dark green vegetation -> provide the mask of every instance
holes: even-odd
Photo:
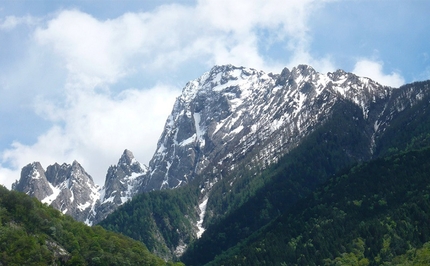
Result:
[[[62,214],[58,211],[41,203],[35,199],[15,191],[9,191],[0,185],[0,265],[167,265],[164,261],[151,254],[142,243],[116,233],[110,232],[99,226],[91,227],[75,221],[71,217]]]
[[[187,220],[196,221],[195,207],[202,186],[199,178],[211,180],[208,176],[197,177],[195,183],[185,189],[152,193],[138,197],[120,209],[104,222],[104,226],[149,243],[150,251],[157,251],[165,245],[171,250],[177,245],[182,233],[191,244],[180,259],[188,265],[335,265],[353,265],[408,264],[426,265],[430,264],[430,189],[430,149],[430,130],[429,97],[422,99],[411,108],[404,102],[402,110],[389,109],[381,115],[386,106],[376,104],[368,116],[393,116],[389,123],[380,135],[373,135],[374,125],[366,122],[362,110],[349,102],[339,102],[322,127],[315,130],[304,139],[299,146],[265,170],[247,169],[246,164],[237,167],[237,171],[219,181],[211,190],[205,222],[206,231],[200,239],[194,240],[194,236],[187,226],[191,226]],[[408,93],[408,87],[428,87],[429,81],[409,85],[393,93]],[[147,221],[141,215],[153,217]],[[161,198],[170,201],[163,204]],[[122,227],[123,221],[128,225]]]
[[[172,190],[154,191],[150,193],[140,194],[131,201],[126,203],[119,209],[99,224],[107,229],[123,233],[146,244],[148,249],[160,256],[168,258],[175,249],[176,246],[181,245],[180,239],[184,239],[188,242],[194,238],[194,229],[191,222],[197,220],[196,213],[194,208],[197,204],[198,200],[198,191],[192,186]]]
[[[192,244],[182,258],[186,264],[195,265],[201,265],[209,262],[253,233],[281,214],[289,213],[291,209],[295,208],[298,200],[307,196],[326,180],[342,169],[356,162],[361,162],[389,154],[395,154],[402,150],[412,150],[428,146],[430,133],[429,99],[424,99],[412,108],[406,108],[392,123],[383,134],[375,137],[374,155],[371,154],[370,130],[366,126],[358,110],[348,103],[340,104],[335,109],[330,119],[320,128],[307,137],[302,144],[281,159],[278,164],[272,166],[259,177],[253,180],[264,180],[264,185],[260,185],[256,190],[255,195],[250,197],[244,204],[213,225],[209,226],[202,238]],[[413,86],[426,87],[428,83],[414,83]]]
[[[370,153],[368,137],[359,131],[364,125],[363,119],[355,119],[351,117],[360,117],[361,110],[351,103],[346,102],[338,105],[332,118],[322,127],[307,137],[301,145],[282,158],[278,163],[272,166],[261,174],[254,177],[250,182],[248,178],[244,178],[235,183],[232,189],[237,193],[230,193],[228,196],[244,203],[220,220],[211,224],[200,239],[190,246],[182,258],[185,263],[190,265],[207,263],[212,260],[223,251],[228,249],[292,207],[300,199],[308,195],[320,184],[333,174],[359,160],[370,158]],[[230,204],[224,199],[219,200],[218,197],[214,197],[218,204]],[[243,182],[249,182],[244,187]],[[251,196],[249,191],[255,191]],[[217,196],[225,194],[218,192]]]
[[[379,159],[354,167],[348,171],[337,175],[319,188],[309,197],[300,201],[286,213],[247,240],[216,259],[212,264],[217,265],[292,265],[379,265],[383,262],[405,261],[406,257],[395,258],[419,247],[430,240],[430,148],[419,151],[412,151],[384,159]]]

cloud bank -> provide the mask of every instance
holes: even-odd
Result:
[[[405,84],[405,80],[399,73],[393,72],[390,74],[384,74],[383,69],[383,62],[378,61],[374,61],[367,59],[362,59],[356,62],[354,69],[351,71],[357,75],[367,77],[372,79],[378,82],[383,85],[394,87],[398,87]]]
[[[26,49],[38,55],[31,60],[27,57],[23,60],[31,62],[22,73],[0,77],[0,81],[17,91],[29,91],[28,86],[15,86],[13,81],[22,79],[26,72],[39,74],[41,66],[49,66],[49,74],[43,77],[52,83],[35,78],[38,83],[32,90],[32,112],[49,122],[50,126],[29,145],[17,140],[1,152],[0,182],[8,186],[19,177],[20,169],[28,163],[39,160],[44,167],[55,162],[68,162],[78,160],[100,185],[104,183],[105,174],[109,165],[115,164],[124,149],[131,149],[139,161],[147,163],[151,158],[167,117],[183,84],[167,84],[159,81],[154,85],[146,85],[148,80],[157,80],[157,73],[181,74],[181,69],[194,64],[205,67],[197,72],[198,76],[214,65],[231,64],[278,72],[285,66],[292,67],[298,64],[310,64],[319,72],[335,71],[335,64],[329,56],[315,58],[309,50],[312,41],[308,26],[309,17],[328,1],[304,0],[287,1],[279,0],[234,1],[222,0],[200,0],[194,5],[165,4],[149,12],[129,12],[115,18],[103,19],[76,9],[64,9],[42,18],[22,17],[9,17],[0,22],[0,31],[14,31],[21,25],[28,25],[29,37]],[[385,75],[382,71],[382,63],[363,60],[356,64],[355,69],[359,73],[390,85],[399,83],[403,79],[396,73]],[[281,47],[275,57],[267,56],[269,48],[277,45]],[[20,104],[19,97],[11,100]],[[134,84],[128,87],[120,87],[124,84]]]

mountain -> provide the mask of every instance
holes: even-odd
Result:
[[[319,101],[310,99],[309,103],[318,103],[323,106],[313,109],[323,113],[319,120],[314,116],[307,118],[316,120],[319,124],[308,129],[298,141],[295,147],[285,151],[284,156],[279,155],[271,164],[251,159],[257,154],[258,143],[253,146],[255,150],[244,156],[232,156],[237,164],[232,168],[218,163],[219,169],[210,168],[195,176],[189,184],[200,188],[199,201],[195,203],[195,213],[204,215],[198,220],[190,218],[195,224],[196,235],[184,237],[198,239],[191,249],[187,246],[187,251],[191,257],[205,256],[212,259],[223,250],[230,247],[290,208],[300,199],[306,196],[338,171],[355,163],[365,161],[390,153],[391,148],[400,149],[413,138],[420,139],[429,131],[422,126],[428,124],[428,116],[429,82],[420,82],[406,85],[400,88],[390,88],[379,85],[375,82],[338,70],[336,75],[330,72],[327,76],[344,77],[335,91],[332,84],[325,88],[327,96]],[[127,229],[122,224],[135,228],[130,236],[140,239],[147,233],[144,224],[132,223],[139,218],[133,215],[142,203],[139,198],[129,203],[128,209],[120,208],[101,225],[127,234]],[[176,144],[181,141],[171,141],[175,151],[182,149]],[[175,136],[178,131],[166,130],[165,135]],[[363,87],[357,87],[357,80],[369,81],[360,83]],[[199,239],[197,234],[202,232],[201,228],[207,228]],[[169,238],[167,233],[163,235],[163,243]],[[173,241],[167,244],[179,246],[179,242]],[[159,147],[163,147],[162,137],[159,142]],[[193,217],[190,213],[184,212],[185,216]],[[165,215],[163,221],[171,222]],[[126,222],[122,217],[131,217]],[[284,85],[287,92],[292,89]],[[183,194],[177,197],[189,197]],[[310,108],[303,107],[303,112]],[[339,93],[343,90],[350,93]],[[167,121],[173,121],[172,116]]]
[[[249,173],[243,182],[230,185],[228,179],[225,184],[219,183],[219,187],[215,186],[211,193],[207,207],[217,211],[223,205],[230,206],[227,214],[207,224],[207,228],[202,237],[192,243],[181,259],[188,265],[202,265],[209,262],[227,250],[233,247],[281,215],[286,214],[302,199],[309,195],[329,178],[358,161],[356,155],[368,151],[366,143],[370,142],[368,137],[363,130],[366,126],[367,121],[359,116],[360,111],[355,104],[342,103],[335,108],[332,114],[325,124],[306,137],[299,146],[291,151],[261,174]],[[384,126],[385,130],[376,135],[374,141],[374,153],[366,161],[386,155],[399,153],[403,150],[412,150],[430,146],[430,97],[429,93],[430,81],[407,84],[396,90],[389,102],[402,103],[403,107],[399,109],[387,103],[382,117],[390,116],[391,120],[385,120]],[[399,95],[412,95],[412,91],[417,92],[420,97],[408,98]],[[234,192],[225,195],[226,191]]]
[[[23,168],[20,181],[13,184],[11,189],[20,191],[35,197],[41,201],[59,210],[64,214],[68,214],[80,221],[84,221],[90,216],[92,207],[95,205],[98,199],[98,192],[99,188],[94,183],[91,177],[76,160],[70,165],[65,163],[61,165],[55,164],[47,167],[46,172],[42,167],[40,163],[36,162],[28,165]]]
[[[119,206],[131,199],[139,190],[141,181],[139,177],[147,173],[147,167],[137,161],[131,151],[125,149],[116,166],[110,166],[107,173],[104,187],[100,191],[99,200],[94,208],[94,216],[90,218],[89,224],[94,224],[99,222],[102,220]]]
[[[20,180],[16,182],[12,185],[12,189],[25,193],[36,198],[60,211],[64,214],[68,214],[77,220],[91,225],[99,222],[118,207],[130,199],[137,191],[139,187],[137,177],[143,175],[147,172],[147,168],[136,160],[131,151],[125,150],[118,162],[117,165],[109,167],[106,177],[105,185],[101,188],[94,183],[92,178],[76,160],[70,165],[65,163],[61,165],[56,163],[47,167],[46,172],[39,162],[30,163],[22,169]]]
[[[302,138],[324,123],[329,116],[334,105],[340,101],[350,101],[360,107],[365,118],[371,120],[372,127],[367,130],[370,137],[378,132],[373,126],[383,110],[385,100],[390,96],[392,89],[380,85],[370,79],[358,77],[340,70],[334,73],[322,74],[317,72],[309,66],[301,65],[289,71],[286,67],[281,74],[269,74],[249,68],[228,65],[215,67],[198,79],[188,83],[183,90],[182,94],[176,101],[157,146],[157,150],[149,164],[149,173],[140,191],[150,191],[155,189],[174,188],[183,185],[206,171],[217,173],[218,179],[245,161],[248,167],[263,167],[277,161],[278,158],[299,144]],[[368,143],[370,151],[372,143]]]
[[[126,150],[118,163],[109,169],[104,187],[98,190],[98,197],[88,210],[89,215],[83,220],[90,224],[99,223],[108,228],[149,243],[151,251],[163,253],[167,256],[179,256],[192,244],[191,253],[208,256],[204,260],[211,260],[216,255],[233,246],[292,207],[298,201],[307,196],[338,171],[355,163],[367,161],[405,148],[397,143],[411,143],[408,134],[398,134],[400,126],[409,127],[417,140],[421,140],[426,129],[416,121],[425,121],[426,110],[422,103],[428,103],[429,82],[415,83],[398,88],[385,87],[372,80],[340,70],[325,74],[319,73],[309,66],[301,65],[290,70],[286,68],[279,74],[267,73],[249,68],[228,65],[214,67],[199,78],[187,83],[174,105],[148,167],[135,163]],[[25,169],[15,189],[30,187],[26,192],[35,196],[49,194],[50,184],[35,182]],[[206,252],[206,243],[213,243],[211,252]],[[252,227],[250,223],[248,213],[252,213]],[[214,234],[218,237],[216,242],[212,242]],[[135,200],[123,203],[133,196]],[[114,209],[118,210],[104,219]]]
[[[155,184],[167,186],[171,182],[175,188],[182,181],[200,187],[200,200],[194,203],[196,213],[183,213],[194,222],[196,233],[192,238],[197,238],[197,229],[208,228],[197,242],[199,247],[212,234],[219,238],[207,245],[214,249],[222,248],[223,238],[227,248],[234,243],[227,240],[239,240],[268,222],[281,212],[286,210],[299,199],[305,196],[336,172],[357,162],[366,161],[379,156],[390,148],[384,144],[393,128],[415,106],[429,98],[428,83],[411,84],[400,88],[384,87],[375,82],[340,70],[326,75],[318,73],[307,66],[301,66],[277,75],[253,72],[254,81],[242,81],[250,70],[228,66],[214,68],[208,73],[185,87],[166,123],[166,129],[159,140],[157,152],[150,164],[149,172],[161,178]],[[135,218],[132,213],[143,203],[138,200],[131,202],[129,208],[120,210],[107,220],[102,222],[102,226],[125,233],[125,228],[136,228],[130,236],[143,240],[146,227],[120,218],[127,216]],[[243,211],[243,223],[238,223],[239,219],[230,219],[226,216],[245,206],[273,206],[267,213]],[[276,175],[264,171],[281,159],[286,161],[286,166],[280,165]],[[169,181],[170,173],[178,173],[177,177],[194,177],[187,179]],[[209,254],[208,250],[198,249],[193,255]],[[181,244],[172,240],[171,252]],[[202,219],[193,219],[197,214],[205,214]],[[222,127],[228,128],[224,134],[219,133]],[[152,184],[149,175],[145,184]],[[163,242],[169,237],[165,234]],[[160,216],[169,221],[169,217]],[[253,217],[251,224],[248,217]],[[195,128],[196,120],[199,127]],[[258,125],[258,130],[252,131]]]
[[[58,191],[70,191],[56,201],[54,206],[80,220],[92,224],[101,221],[107,214],[137,193],[155,190],[173,188],[187,184],[198,176],[206,175],[206,179],[201,182],[206,192],[215,183],[236,169],[243,167],[250,169],[263,169],[298,145],[303,138],[323,124],[338,101],[349,101],[358,106],[369,123],[366,133],[371,139],[383,126],[375,129],[374,125],[382,112],[384,102],[393,90],[366,78],[362,78],[340,70],[333,73],[323,74],[317,72],[309,66],[301,65],[291,70],[285,69],[279,74],[266,73],[250,68],[227,66],[216,66],[199,78],[188,83],[176,101],[158,143],[156,151],[148,167],[132,162],[125,151],[117,166],[108,169],[104,188],[97,189],[90,178],[86,177],[80,184],[87,187],[80,190],[83,201],[74,200],[74,196],[80,194],[72,183],[63,182],[70,179],[59,165],[53,165],[47,182],[42,178],[40,190],[38,186],[33,186],[34,189],[25,189],[26,183],[32,179],[24,175],[29,173],[23,169],[21,180],[13,188],[28,193],[33,193],[39,199],[49,203],[55,200]],[[370,153],[372,143],[367,144]]]
[[[238,245],[219,256],[207,265],[374,265],[428,265],[430,233],[430,195],[428,177],[430,173],[430,146],[424,149],[409,151],[357,165],[332,177],[309,196],[299,201],[288,211]],[[422,248],[426,253],[416,251]],[[197,265],[192,262],[186,265]]]
[[[168,263],[150,253],[144,244],[121,235],[105,230],[99,226],[89,227],[54,209],[45,205],[29,196],[15,191],[9,191],[0,185],[0,265],[155,265],[177,265],[170,262]],[[67,172],[70,166],[63,167]]]

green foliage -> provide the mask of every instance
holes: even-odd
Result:
[[[172,254],[182,239],[187,245],[195,236],[193,225],[197,218],[196,210],[194,208],[198,203],[199,190],[193,186],[189,186],[172,190],[155,191],[138,195],[131,201],[126,203],[99,224],[107,229],[118,232],[145,243],[149,250],[165,258],[172,258]]]
[[[0,185],[0,265],[7,265],[167,265],[163,260],[152,255],[142,243],[112,232],[106,231],[101,226],[90,227],[75,221],[69,216],[63,215],[59,212],[22,193],[10,191]]]
[[[376,144],[375,155],[380,157],[382,156],[393,155],[401,151],[411,150],[423,148],[430,146],[430,104],[429,97],[426,97],[412,107],[406,109],[402,112],[398,114],[395,120],[391,121],[389,126],[376,140]],[[412,87],[416,87],[425,90],[430,86],[429,80],[424,82],[417,82],[403,86],[402,88],[393,92],[395,94],[403,93],[403,90]]]
[[[228,212],[224,217],[211,223],[201,238],[191,245],[180,259],[188,265],[199,265],[209,262],[224,251],[246,238],[292,207],[298,200],[307,196],[319,185],[336,172],[358,161],[371,158],[369,137],[363,132],[364,122],[361,109],[348,102],[337,104],[332,115],[323,126],[305,138],[301,145],[279,160],[279,162],[271,166],[260,175],[254,175],[248,171],[249,175],[235,181],[233,185],[229,185],[229,181],[221,181],[212,189],[208,207],[214,212],[221,212],[228,205]]]
[[[374,158],[425,148],[430,145],[430,101],[424,98],[420,103],[399,113],[384,130],[375,135],[373,123],[366,121],[360,108],[349,102],[338,102],[331,114],[327,114],[323,124],[310,134],[294,149],[277,163],[267,167],[267,162],[257,162],[241,158],[244,162],[228,175],[222,171],[204,176],[196,177],[195,182],[186,189],[181,189],[174,192],[156,192],[142,195],[110,216],[102,225],[112,230],[120,232],[146,243],[150,250],[164,256],[172,252],[180,239],[185,239],[188,245],[194,237],[189,221],[196,221],[195,211],[190,206],[196,207],[202,181],[222,177],[211,190],[204,225],[207,229],[201,238],[190,245],[182,260],[191,265],[201,265],[213,260],[234,264],[249,264],[253,261],[263,264],[295,264],[310,265],[317,263],[340,265],[348,264],[373,265],[387,262],[412,248],[418,248],[423,241],[401,241],[418,233],[416,227],[408,215],[420,211],[420,207],[408,213],[402,222],[387,220],[381,212],[393,209],[393,204],[384,193],[374,192],[368,195],[363,192],[363,188],[376,186],[369,180],[357,185],[365,197],[349,198],[346,209],[327,201],[327,195],[337,197],[337,191],[331,186],[343,180],[353,183],[351,176],[361,172],[363,165],[356,166],[349,171],[340,172],[333,181],[324,184],[328,178],[357,162],[364,162]],[[310,222],[307,217],[299,216],[300,223],[289,221],[277,222],[295,210],[308,207],[305,199],[310,195],[315,202],[326,201],[323,205],[313,206],[310,211],[314,217]],[[377,101],[372,103],[366,119],[377,119],[384,115],[393,115],[384,112],[388,107]],[[280,229],[273,229],[276,224],[288,232],[289,239],[278,238],[286,233]],[[394,167],[402,167],[402,157],[395,157]],[[351,228],[351,219],[361,221],[353,225],[360,229],[358,233]],[[428,86],[428,81],[407,86]],[[260,246],[252,246],[260,242],[263,237],[265,243]],[[378,180],[376,171],[368,174]],[[278,259],[278,254],[285,254],[285,260]],[[404,93],[403,89],[392,93]],[[390,182],[390,178],[380,182]],[[402,228],[401,233],[395,228]],[[338,197],[340,201],[347,199]],[[318,188],[319,193],[313,193]]]
[[[289,211],[245,241],[216,258],[210,265],[279,265],[283,263],[290,265],[410,265],[428,265],[428,245],[422,245],[430,240],[430,186],[428,180],[430,173],[430,148],[419,151],[412,151],[384,159],[380,159],[360,165],[332,178],[307,198],[300,201]]]

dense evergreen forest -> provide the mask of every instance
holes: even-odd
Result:
[[[390,154],[399,154],[401,150],[410,151],[429,146],[430,130],[429,100],[423,100],[420,104],[404,111],[387,129],[381,136],[375,136],[376,141],[373,154],[366,154],[370,149],[363,128],[356,110],[347,108],[347,104],[341,107],[323,127],[314,132],[296,149],[292,151],[262,174],[259,179],[264,181],[264,185],[260,186],[255,195],[251,197],[236,210],[230,213],[224,218],[209,227],[203,236],[192,244],[182,258],[185,263],[191,265],[202,265],[213,260],[229,248],[233,247],[240,241],[248,237],[257,230],[266,225],[268,220],[277,218],[281,213],[285,215],[290,212],[291,208],[295,208],[297,200],[304,198],[328,178],[354,162],[363,162],[375,158],[381,158]]]
[[[230,188],[236,192],[228,195],[243,203],[230,211],[226,216],[211,224],[200,239],[190,246],[181,259],[187,264],[203,264],[212,260],[221,253],[239,242],[289,209],[300,199],[310,194],[316,187],[338,171],[358,161],[370,158],[368,137],[360,130],[364,124],[362,119],[351,119],[355,117],[360,117],[361,110],[348,102],[336,105],[334,114],[323,126],[311,134],[296,148],[262,173],[252,178],[246,177],[239,180]],[[211,204],[215,201],[219,204],[230,205],[225,199],[220,199],[229,187],[224,181],[224,191],[213,196]]]
[[[167,263],[149,252],[145,245],[122,235],[108,231],[99,226],[90,227],[74,220],[70,216],[64,215],[58,211],[41,203],[37,200],[25,194],[14,191],[9,191],[0,185],[0,265],[173,265],[173,263]]]
[[[170,258],[169,254],[175,251],[175,247],[179,245],[184,245],[180,241],[182,235],[189,243],[195,235],[192,223],[197,221],[196,212],[194,208],[197,204],[199,191],[193,185],[172,190],[154,191],[150,193],[144,193],[137,196],[131,201],[126,203],[120,208],[99,224],[109,230],[123,233],[146,244],[149,249],[156,254],[165,258]]]
[[[206,231],[199,240],[188,228],[187,220],[196,221],[196,214],[189,204],[195,206],[202,188],[199,182],[192,183],[187,189],[153,192],[137,197],[105,220],[101,225],[145,242],[152,252],[173,250],[178,244],[180,234],[186,234],[190,244],[180,260],[187,265],[246,265],[250,264],[285,265],[360,265],[378,265],[383,262],[390,263],[424,260],[429,245],[424,244],[430,240],[419,231],[425,228],[425,224],[417,225],[423,219],[426,209],[419,204],[420,194],[413,190],[424,185],[426,181],[424,177],[417,184],[411,175],[404,181],[400,175],[394,179],[379,179],[378,173],[383,173],[382,165],[389,170],[406,172],[418,165],[408,163],[409,157],[424,160],[430,141],[430,131],[429,100],[424,101],[406,110],[379,136],[374,136],[374,143],[370,143],[372,130],[365,127],[361,109],[348,102],[340,102],[323,126],[306,137],[298,147],[269,167],[261,171],[250,171],[243,167],[238,168],[239,175],[233,172],[234,178],[220,180],[212,189],[208,204],[208,212],[204,223]],[[398,197],[408,192],[418,196],[399,202],[389,197],[387,190],[376,191],[379,187],[388,188]],[[390,231],[386,225],[387,221],[401,215],[406,224],[395,219],[395,228],[404,227],[402,232]],[[368,179],[365,183],[351,173],[359,175],[363,170]],[[342,187],[349,185],[351,195],[343,195]],[[411,183],[407,190],[396,193],[396,189],[403,188],[405,182]],[[407,205],[413,202],[418,206],[416,214]],[[292,243],[294,250],[287,253],[285,243]],[[316,234],[309,231],[313,227],[324,228]],[[409,237],[400,243],[398,238],[403,238],[408,227]],[[141,215],[151,213],[152,218],[146,221]],[[305,210],[314,213],[304,216],[299,212]],[[348,210],[363,205],[362,211]],[[409,171],[419,171],[425,171],[418,167]],[[398,162],[392,167],[391,160]],[[330,231],[328,237],[322,234]],[[390,214],[389,210],[399,210]],[[421,215],[419,220],[413,215]],[[308,222],[310,215],[314,219]]]
[[[419,103],[401,112],[380,135],[372,135],[373,129],[367,125],[361,109],[351,102],[339,102],[320,128],[314,130],[295,148],[272,165],[261,168],[249,168],[247,160],[210,188],[201,180],[213,180],[213,176],[198,176],[187,186],[171,190],[155,191],[139,195],[122,206],[97,226],[87,227],[25,195],[0,188],[0,262],[6,265],[166,265],[165,261],[154,256],[150,252],[165,259],[179,260],[188,265],[430,265],[430,143],[430,100],[425,98]],[[197,207],[204,189],[211,189],[204,224],[207,231],[197,240],[195,225],[199,215]],[[102,229],[119,232],[140,242]],[[180,256],[185,246],[187,251]]]
[[[215,259],[210,265],[382,265],[407,265],[411,261],[424,263],[419,265],[428,265],[430,258],[429,242],[430,238],[430,163],[430,148],[418,151],[411,151],[387,158],[379,159],[356,166],[331,178],[307,198],[298,202],[293,208],[245,241]]]

